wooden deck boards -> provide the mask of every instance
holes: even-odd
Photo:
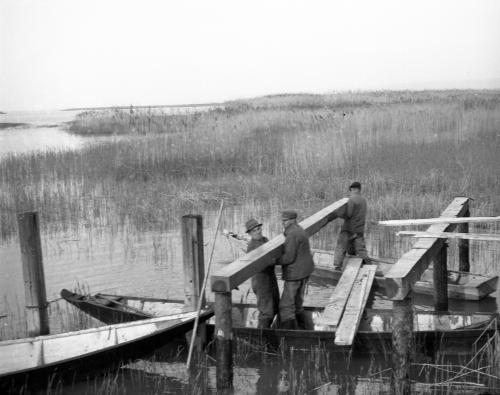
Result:
[[[361,320],[362,315],[368,299],[375,275],[376,269],[376,265],[364,265],[359,271],[347,301],[346,307],[335,334],[335,345],[349,346],[352,345]]]
[[[334,290],[323,312],[318,319],[318,324],[326,326],[325,330],[335,330],[339,323],[347,303],[348,298],[352,288],[357,278],[363,259],[351,257],[352,258],[346,258],[345,267],[337,285]]]

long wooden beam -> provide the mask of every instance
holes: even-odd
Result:
[[[449,217],[443,216],[438,218],[416,219],[389,220],[379,221],[378,224],[384,226],[414,226],[423,225],[444,224],[450,224],[475,223],[500,222],[500,216],[494,217],[463,217],[459,218],[455,217]]]
[[[394,300],[403,300],[409,293],[414,283],[418,281],[423,273],[427,268],[441,248],[446,239],[440,238],[428,238],[424,239],[419,239],[411,250],[401,256],[401,257],[386,275],[386,291],[388,296]],[[447,219],[460,217],[466,213],[468,209],[469,198],[463,197],[457,197],[452,202],[442,213],[441,216]],[[428,233],[439,233],[451,231],[455,228],[456,223],[452,223],[448,222],[431,225],[427,230]]]
[[[269,259],[275,259],[280,257],[283,253],[282,249],[284,241],[284,235],[279,235],[263,245],[239,258],[227,266],[219,270],[211,276],[211,287],[213,292],[229,292],[245,281],[265,268]],[[345,209],[348,199],[344,198],[324,208],[313,215],[300,222],[300,226],[303,227],[309,236],[315,234],[329,222],[341,215]]]
[[[401,231],[396,234],[398,236],[404,236],[418,238],[433,238],[456,239],[467,240],[490,241],[500,241],[500,234],[491,234],[469,233],[462,233],[448,232],[434,233],[414,231]]]

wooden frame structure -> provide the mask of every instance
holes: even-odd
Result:
[[[231,291],[245,281],[264,269],[269,258],[279,258],[282,254],[282,250],[285,239],[283,235],[279,235],[263,245],[241,257],[211,276],[211,288],[215,295],[215,304],[216,326],[215,330],[216,346],[216,385],[218,390],[223,390],[232,387],[233,376],[232,365],[232,319],[231,315],[232,307]],[[348,199],[344,198],[328,206],[302,221],[299,225],[311,236],[317,232],[331,221],[341,216],[346,208]]]
[[[446,240],[442,238],[427,238],[418,240],[412,249],[401,256],[394,266],[386,275],[387,292],[389,297],[394,300],[403,300],[409,293],[413,284],[418,281],[431,262],[434,262],[434,271],[436,271],[436,266],[444,265],[446,268],[446,258],[441,262],[435,262],[437,256],[442,248],[446,245]],[[470,199],[466,197],[457,197],[452,202],[441,214],[441,217],[449,218],[456,217],[462,217],[469,213],[469,203]],[[447,222],[430,225],[425,233],[438,233],[449,232],[455,229],[456,223]],[[462,258],[468,260],[468,256]]]

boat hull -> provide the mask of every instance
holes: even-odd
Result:
[[[46,388],[51,383],[60,381],[69,382],[83,379],[93,375],[97,372],[104,372],[118,367],[122,364],[148,355],[167,344],[176,341],[193,327],[196,313],[191,313],[187,319],[172,318],[170,323],[168,317],[151,319],[124,324],[110,326],[63,334],[43,336],[32,338],[0,342],[0,354],[3,358],[0,362],[0,388],[3,393],[12,393],[23,387],[32,389],[39,388]],[[214,314],[209,310],[203,312],[199,318],[203,322]]]

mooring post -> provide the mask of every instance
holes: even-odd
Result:
[[[232,346],[232,305],[231,292],[215,292],[215,317],[216,321],[215,326],[216,348],[216,386],[217,390],[224,390],[232,388],[233,384],[233,369]]]
[[[17,215],[21,255],[24,284],[27,324],[28,336],[32,337],[36,336],[49,334],[49,324],[45,283],[38,215],[37,212],[24,212]]]
[[[182,216],[182,234],[183,256],[184,282],[184,305],[186,311],[196,311],[201,296],[203,298],[201,306],[205,306],[205,297],[201,292],[204,276],[204,251],[203,228],[202,215],[191,215]],[[205,323],[200,323],[197,330],[195,345],[199,352],[206,340],[206,328]],[[191,331],[187,335],[187,339],[191,340]]]
[[[186,215],[182,217],[182,234],[183,254],[184,276],[184,285],[185,305],[186,309],[196,310],[201,293],[201,288],[204,276],[204,248],[202,215]]]
[[[392,343],[392,361],[393,373],[391,385],[392,385],[392,393],[396,395],[406,395],[411,393],[410,370],[412,357],[411,352],[412,348],[413,330],[413,314],[411,297],[406,297],[404,300],[393,300]]]
[[[433,265],[434,301],[434,305],[435,311],[448,311],[448,281],[447,258],[447,254],[448,242],[444,242],[438,253],[436,255]]]
[[[461,239],[458,241],[459,257],[459,271],[470,272],[470,265],[469,244],[469,240],[465,239]],[[469,233],[469,223],[463,223],[458,225],[458,232],[463,233]],[[470,215],[470,211],[469,202],[466,203],[467,206],[466,211],[463,216],[468,218]]]

